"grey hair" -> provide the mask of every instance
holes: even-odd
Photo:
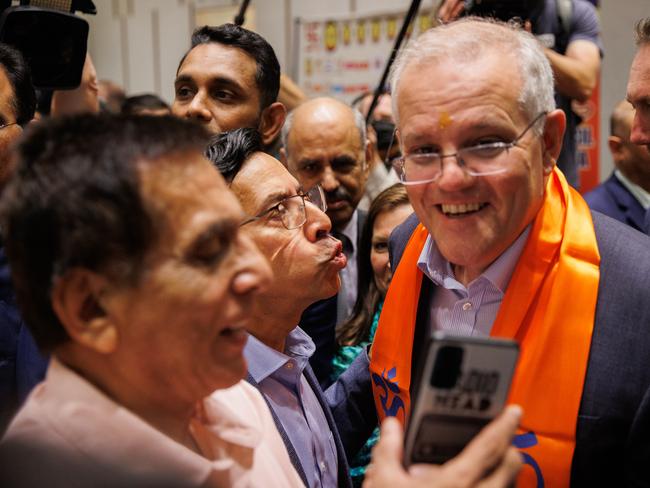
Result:
[[[639,20],[635,26],[635,41],[638,48],[644,45],[650,44],[650,17],[648,17],[643,19]]]
[[[365,150],[367,141],[367,130],[364,115],[356,108],[351,108],[353,113],[355,126],[357,127],[360,136],[361,148]],[[288,147],[288,139],[292,126],[294,113],[297,108],[288,113],[281,131],[281,141],[285,151],[285,153],[288,157],[289,152]]]
[[[447,60],[453,60],[461,64],[466,60],[477,59],[488,52],[507,53],[518,64],[522,85],[518,100],[519,104],[524,112],[531,120],[543,112],[549,112],[555,109],[553,72],[539,42],[529,33],[516,24],[475,17],[466,17],[456,21],[430,29],[409,43],[399,54],[391,70],[390,81],[392,92],[393,113],[398,123],[398,90],[401,77],[406,68],[411,64]],[[539,135],[542,131],[543,124],[536,124],[535,130]]]

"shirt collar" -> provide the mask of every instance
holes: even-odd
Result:
[[[650,193],[648,192],[640,186],[632,182],[626,177],[623,174],[620,170],[616,169],[614,173],[621,183],[639,202],[644,209],[648,210],[650,207]]]
[[[451,264],[443,257],[430,234],[418,259],[418,268],[436,284],[447,289],[466,289],[455,277]],[[519,236],[481,275],[504,293],[526,242],[531,228],[530,223]]]
[[[284,353],[276,350],[263,343],[250,334],[244,350],[244,355],[248,364],[248,372],[258,384],[265,379],[284,366],[292,357],[296,362],[300,370],[304,369],[309,359],[315,351],[315,346],[312,340],[300,327],[295,327],[288,335],[285,344],[285,349]]]

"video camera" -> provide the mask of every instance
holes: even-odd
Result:
[[[0,42],[10,45],[19,50],[30,67],[34,86],[39,89],[72,89],[79,86],[86,54],[89,26],[86,20],[73,14],[77,11],[89,14],[96,14],[96,8],[92,0],[20,0],[19,5],[12,6],[12,0],[0,0]]]
[[[506,22],[513,19],[519,19],[523,21],[533,19],[540,13],[544,5],[544,0],[464,0],[464,7],[466,15],[473,15],[483,17],[492,17]]]

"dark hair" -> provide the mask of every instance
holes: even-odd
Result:
[[[272,46],[261,36],[254,32],[231,23],[227,23],[219,26],[204,26],[196,29],[192,35],[190,50],[181,59],[177,72],[190,51],[197,46],[202,44],[217,43],[241,49],[256,61],[256,82],[260,95],[260,109],[262,110],[277,101],[280,85],[280,66]]]
[[[231,183],[234,178],[241,168],[243,164],[253,153],[263,151],[263,146],[259,132],[253,128],[240,128],[230,131],[221,133],[216,135],[211,138],[205,151],[205,155],[216,167],[228,183]]]
[[[143,110],[159,110],[163,109],[170,110],[169,105],[157,95],[148,93],[139,95],[131,96],[125,99],[121,107],[121,114],[128,114],[137,115]]]
[[[19,125],[23,126],[33,119],[36,107],[36,96],[34,87],[32,81],[29,67],[19,51],[8,45],[0,43],[0,62],[12,86],[14,94],[12,104],[14,108],[16,117],[16,121]]]
[[[18,166],[0,200],[0,222],[18,301],[24,318],[40,347],[48,351],[69,339],[52,307],[50,297],[54,281],[75,266],[103,273],[113,279],[133,283],[139,276],[142,259],[156,238],[156,216],[147,211],[147,204],[140,195],[138,166],[191,151],[201,153],[208,137],[203,128],[193,123],[172,117],[128,116],[102,114],[48,119],[30,128],[18,149]]]
[[[348,320],[337,327],[336,332],[337,343],[342,346],[347,345],[356,345],[368,338],[374,315],[380,302],[383,298],[375,283],[370,257],[374,223],[380,214],[410,203],[404,185],[400,183],[396,183],[383,191],[374,199],[370,206],[359,244],[357,261],[358,271],[358,294],[351,316]]]
[[[648,17],[638,21],[635,26],[635,37],[636,43],[639,47],[643,45],[650,44],[650,17]]]

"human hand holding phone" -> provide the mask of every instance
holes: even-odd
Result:
[[[459,455],[442,465],[433,465],[413,464],[406,471],[402,465],[404,438],[404,434],[400,422],[393,418],[388,418],[382,423],[380,438],[372,453],[372,463],[368,468],[363,488],[425,487],[432,488],[496,488],[510,486],[514,481],[522,465],[521,456],[511,443],[522,414],[520,406],[508,406],[504,412],[486,426],[465,448]]]

